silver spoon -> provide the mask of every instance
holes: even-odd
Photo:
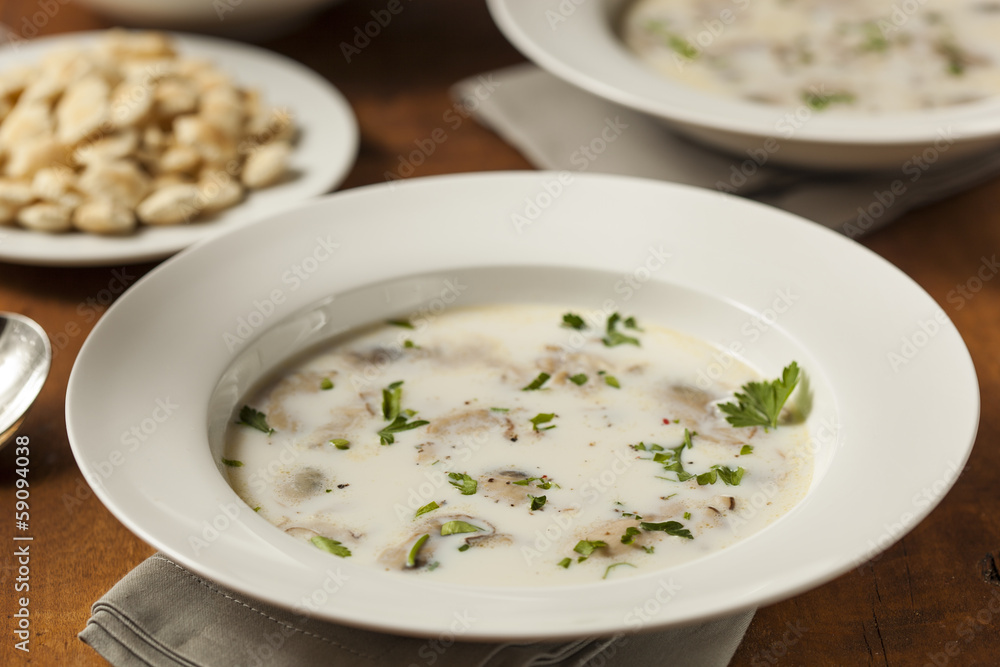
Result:
[[[37,397],[48,375],[52,356],[50,343],[43,329],[31,319],[17,314],[0,312],[0,449],[4,446],[19,427],[31,405]]]

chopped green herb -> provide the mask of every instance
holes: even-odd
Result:
[[[547,500],[546,496],[538,496],[538,497],[528,494],[528,496],[531,500],[531,504],[530,507],[531,511],[536,511],[541,509],[545,504]]]
[[[799,380],[799,369],[795,361],[783,369],[782,377],[770,382],[749,382],[741,387],[743,393],[734,393],[738,403],[726,403],[719,406],[720,410],[727,415],[726,420],[735,427],[763,426],[766,432],[769,428],[776,428],[782,408],[795,388]]]
[[[256,506],[258,507],[254,507],[253,510],[255,512],[259,512],[261,508],[261,506]]]
[[[334,388],[334,384],[330,378],[323,378],[320,383],[321,390],[329,390]]]
[[[658,463],[664,464],[664,470],[676,473],[677,479],[672,481],[684,482],[692,478],[694,475],[684,470],[681,455],[684,449],[693,447],[692,438],[692,433],[686,428],[682,443],[676,447],[667,449],[661,452],[655,453],[652,460]]]
[[[483,531],[484,529],[460,520],[452,520],[441,525],[440,533],[442,536]]]
[[[626,512],[622,514],[623,518],[633,518],[637,520],[642,520],[642,517],[636,513],[632,512]]]
[[[621,319],[621,315],[616,312],[607,318],[606,331],[606,335],[602,340],[605,346],[612,347],[624,344],[628,344],[640,346],[640,342],[637,338],[629,336],[617,330],[617,326]]]
[[[391,325],[412,330],[414,327],[410,321],[406,319],[399,319],[395,320],[389,320],[387,323]]]
[[[561,326],[578,330],[582,330],[588,328],[582,317],[573,313],[567,313],[563,315]]]
[[[605,375],[605,383],[610,386],[616,388],[621,389],[619,382],[616,377],[609,375]]]
[[[586,383],[588,379],[587,375],[583,374],[584,373],[579,373],[568,378],[570,381],[579,386],[581,386]]]
[[[428,572],[429,571],[433,571],[439,567],[440,563],[438,561],[434,561],[430,563],[429,563],[427,567]]]
[[[641,547],[645,552],[650,554],[654,553],[655,547],[653,546],[641,546]]]
[[[640,441],[640,443],[634,445],[630,445],[631,448],[636,451],[647,451],[647,449],[644,443]]]
[[[536,482],[536,486],[544,490],[550,489],[554,484],[544,478],[534,477],[529,477],[524,479],[512,482],[512,484],[522,486],[527,486],[532,482]]]
[[[637,527],[631,526],[627,527],[625,533],[621,537],[621,543],[623,544],[630,545],[634,543],[635,537],[639,535],[641,531]]]
[[[743,446],[740,451],[740,455],[747,455],[752,453],[754,449],[755,448],[751,445],[743,445]]]
[[[576,545],[573,550],[582,555],[578,558],[578,562],[581,562],[585,560],[596,550],[600,548],[605,548],[608,546],[605,542],[598,540],[595,541],[581,540]]]
[[[636,320],[634,316],[631,316],[625,319],[623,323],[625,327],[638,331],[643,332],[643,330],[638,325]]]
[[[457,473],[453,472],[448,475],[453,481],[448,482],[454,487],[460,491],[462,495],[474,495],[477,491],[477,481],[464,473]]]
[[[690,520],[691,518],[691,513],[689,512],[684,512],[683,517],[686,520]]]
[[[462,552],[467,551],[470,547],[470,545],[466,543],[457,548],[459,552]]]
[[[861,51],[879,52],[883,52],[887,50],[890,45],[878,23],[874,21],[866,21],[861,27],[864,34],[864,41],[861,46]]]
[[[350,445],[349,441],[345,439],[337,438],[339,439],[332,439],[328,442],[335,446],[339,450],[345,450],[349,449]]]
[[[497,407],[491,407],[490,410],[494,412],[502,413],[506,413],[509,412],[509,408]]]
[[[399,414],[391,424],[378,431],[382,445],[387,445],[395,443],[394,434],[414,429],[429,424],[427,420],[418,420],[406,423],[406,417]]]
[[[803,101],[811,108],[818,111],[824,110],[833,104],[852,104],[856,99],[854,94],[846,91],[838,91],[827,94],[814,91],[803,91],[802,96]]]
[[[726,485],[733,486],[739,485],[745,472],[743,468],[739,467],[735,470],[719,465],[712,466],[713,470],[717,471],[719,477]]]
[[[428,540],[430,536],[429,534],[424,534],[418,538],[408,553],[405,563],[405,567],[412,568],[416,566],[416,561],[419,551]]]
[[[697,475],[696,480],[699,485],[710,485],[714,484],[717,480],[717,472],[714,470],[710,470],[710,471],[703,473]]]
[[[382,407],[384,419],[391,422],[400,414],[401,409],[402,381],[397,381],[388,385],[388,387],[382,390],[383,402]]]
[[[223,457],[221,460],[224,465],[231,467],[243,467],[243,462],[238,460],[234,460],[228,459]]]
[[[437,504],[436,501],[431,501],[431,502],[419,508],[414,515],[414,519],[419,517],[434,510],[439,508],[438,502]]]
[[[630,563],[626,562],[619,562],[611,564],[607,567],[603,576],[602,575],[602,579],[607,579],[608,576],[613,569],[620,566],[628,566],[636,569],[636,566]]]
[[[419,345],[418,347],[413,341],[409,339],[405,339],[403,344],[404,348],[409,349],[419,349]]]
[[[543,431],[552,429],[556,427],[555,424],[539,428],[539,424],[544,424],[550,422],[556,415],[553,413],[540,413],[528,421],[530,421],[533,425],[533,430],[538,431]]]
[[[674,521],[667,521],[658,523],[642,522],[640,525],[643,530],[650,531],[661,531],[671,535],[681,537],[687,539],[694,539],[689,530],[683,527],[681,523]]]
[[[557,563],[557,565],[564,568],[564,569],[568,569],[571,563],[572,563],[572,559],[568,557],[566,557]]]
[[[270,428],[266,420],[266,416],[261,412],[254,409],[245,404],[241,409],[239,415],[239,419],[236,423],[254,428],[263,432],[269,435],[275,433],[274,429]]]
[[[351,556],[351,551],[345,546],[338,541],[318,535],[311,538],[310,542],[319,549],[343,558]]]
[[[531,391],[540,389],[550,378],[550,374],[542,372],[530,383],[521,389],[524,391]]]

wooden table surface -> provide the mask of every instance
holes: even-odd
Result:
[[[1000,280],[992,281],[1000,238],[1000,179],[912,213],[860,241],[906,272],[934,297],[965,337],[979,375],[983,409],[977,444],[955,487],[925,521],[875,560],[809,592],[759,610],[732,665],[1000,665],[1000,395]],[[122,282],[132,283],[150,270],[155,263],[101,268],[46,268],[0,263],[0,310],[19,312],[38,320],[54,340],[55,356],[48,383],[19,433],[31,439],[31,529],[34,536],[30,576],[31,652],[27,655],[13,649],[16,567],[10,546],[4,550],[0,590],[5,628],[0,635],[0,664],[77,665],[103,664],[101,658],[75,637],[88,620],[90,605],[153,551],[119,523],[92,494],[72,456],[65,429],[64,398],[71,366],[94,322],[89,303],[101,313]],[[410,4],[349,64],[336,45],[352,38],[353,28],[370,20],[369,11],[386,3],[354,1],[330,8],[301,29],[263,44],[298,60],[324,75],[347,96],[359,120],[362,140],[358,160],[342,188],[380,182],[414,146],[413,141],[429,136],[451,105],[447,90],[459,78],[524,60],[494,27],[483,3],[466,0],[427,0]],[[488,130],[469,120],[453,131],[414,175],[532,168],[521,156]],[[79,4],[62,0],[0,1],[0,22],[24,36],[106,27],[112,24]],[[15,449],[0,451],[0,502],[4,540],[14,537]],[[906,474],[905,460],[894,474]]]

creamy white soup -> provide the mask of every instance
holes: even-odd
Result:
[[[808,490],[813,466],[806,427],[795,421],[792,363],[778,379],[767,378],[708,343],[632,317],[532,304],[462,308],[436,317],[382,324],[333,341],[270,378],[239,404],[228,432],[223,461],[232,486],[248,505],[280,529],[339,558],[406,575],[456,583],[501,586],[574,584],[648,573],[716,552],[761,529],[794,506]],[[762,420],[751,399],[773,390],[776,407]]]
[[[965,103],[1000,94],[1000,0],[732,0],[638,0],[628,6],[621,23],[622,36],[628,48],[649,65],[672,78],[711,93],[782,106],[806,105],[816,110],[874,112],[917,110]]]

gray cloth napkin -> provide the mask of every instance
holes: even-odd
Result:
[[[932,162],[920,158],[893,171],[873,173],[831,173],[775,167],[749,154],[733,156],[716,152],[670,132],[657,120],[590,94],[567,83],[533,65],[520,65],[469,78],[452,88],[458,109],[494,130],[538,168],[572,172],[586,171],[644,177],[727,191],[792,212],[855,238],[878,228],[910,210],[970,188],[1000,174],[1000,152],[949,164],[937,154]]]
[[[165,667],[310,667],[316,665],[372,667],[392,666],[413,667],[436,665],[443,667],[627,666],[680,665],[687,667],[721,667],[729,662],[753,616],[753,610],[703,624],[638,635],[579,639],[574,641],[530,644],[452,642],[445,636],[429,639],[401,637],[361,630],[312,619],[254,600],[195,575],[158,553],[130,572],[93,606],[91,619],[79,636],[113,665]]]

